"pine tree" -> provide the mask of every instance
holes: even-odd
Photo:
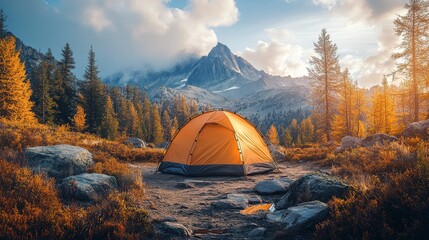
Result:
[[[164,132],[164,140],[166,141],[170,141],[172,136],[171,135],[172,122],[168,112],[168,110],[164,110],[162,116],[162,120],[161,118],[162,125]]]
[[[153,104],[152,109],[152,124],[151,124],[153,129],[152,130],[152,141],[154,144],[158,144],[162,142],[163,140],[164,131],[161,124],[161,119],[158,106],[157,104]]]
[[[119,125],[119,130],[122,135],[127,135],[128,133],[128,118],[129,120],[128,113],[129,115],[128,110],[127,101],[124,96],[120,96],[119,104],[119,108],[118,109],[117,114]]]
[[[332,140],[331,134],[334,117],[336,109],[335,105],[337,88],[340,70],[336,44],[332,43],[330,36],[324,28],[322,31],[317,43],[314,43],[314,49],[317,55],[312,57],[310,61],[311,67],[308,68],[309,76],[312,81],[311,104],[316,115],[323,117],[319,120],[323,122],[323,131],[328,141]],[[318,119],[317,117],[312,119]]]
[[[294,144],[296,144],[298,141],[300,135],[300,131],[298,123],[298,121],[294,118],[291,122],[291,123],[288,128],[289,128],[290,133]]]
[[[402,37],[402,42],[400,46],[401,52],[393,54],[393,58],[399,60],[397,65],[399,71],[403,71],[407,73],[409,78],[409,82],[411,102],[411,113],[413,121],[420,121],[420,114],[421,94],[423,91],[424,85],[424,81],[428,78],[427,67],[429,63],[429,55],[427,50],[429,46],[429,38],[428,34],[429,24],[429,2],[426,0],[411,0],[404,6],[408,11],[406,15],[397,17],[394,22],[396,35]]]
[[[58,111],[58,116],[57,121],[61,124],[71,123],[71,120],[75,113],[77,104],[76,97],[76,78],[72,72],[75,67],[75,62],[73,57],[73,53],[68,43],[67,43],[62,51],[62,59],[60,63],[60,73],[61,79],[58,78],[58,75],[56,75],[56,81],[62,84],[57,87],[62,88],[57,90],[57,92],[61,93],[57,102],[59,113]]]
[[[146,137],[145,141],[146,139],[148,142],[150,137],[152,134],[151,117],[151,103],[147,95],[144,95],[143,98],[143,116],[142,123],[143,133]]]
[[[7,31],[5,21],[6,23],[6,17],[3,12],[3,9],[0,9],[0,38],[2,38],[6,35]]]
[[[114,140],[116,138],[118,131],[118,122],[116,116],[110,96],[107,96],[104,110],[102,118],[101,123],[100,133],[102,137],[110,140]]]
[[[189,111],[189,116],[194,116],[192,115],[198,114],[198,102],[194,99],[193,98],[190,102]]]
[[[292,147],[293,143],[293,140],[289,129],[286,129],[282,137],[282,140],[284,144],[284,146],[288,147]]]
[[[73,125],[76,130],[76,131],[81,132],[86,128],[86,115],[83,108],[79,105],[78,104],[77,109],[75,116],[73,118]]]
[[[55,102],[54,98],[55,91],[53,90],[54,78],[55,65],[53,56],[51,50],[49,49],[45,57],[39,65],[33,72],[33,77],[32,88],[33,92],[32,99],[34,103],[33,109],[40,122],[46,124],[50,124],[54,123],[55,117],[56,102]]]
[[[30,99],[32,93],[29,82],[27,78],[24,65],[20,60],[20,52],[15,49],[15,37],[5,37],[0,39],[0,118],[4,118],[18,122],[35,123],[36,121],[34,114],[31,110],[33,103]]]
[[[104,86],[99,77],[98,76],[99,71],[95,60],[95,54],[91,45],[89,53],[88,60],[88,64],[85,71],[84,78],[83,87],[82,91],[85,101],[84,109],[86,113],[88,128],[91,133],[97,133],[102,118],[105,101],[104,92]]]
[[[269,141],[272,145],[278,145],[279,143],[278,132],[275,126],[273,125],[275,124],[272,124],[266,134],[267,137]]]
[[[301,134],[302,135],[300,137],[303,144],[313,142],[314,138],[314,125],[313,125],[310,117],[307,118],[302,120],[300,124]]]
[[[174,107],[174,111],[180,125],[182,125],[187,121],[190,116],[189,108],[187,104],[187,100],[185,96],[181,95],[180,97],[174,99],[173,101]]]
[[[140,124],[137,111],[136,110],[131,100],[128,100],[127,103],[127,108],[128,110],[126,114],[127,114],[127,128],[126,126],[127,130],[128,136],[137,136],[138,129]]]
[[[179,127],[177,118],[176,117],[175,115],[172,122],[171,130],[170,131],[171,139],[169,140],[173,140],[172,139],[175,135]]]

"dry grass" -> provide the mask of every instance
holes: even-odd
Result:
[[[0,120],[0,239],[143,239],[152,233],[152,227],[146,210],[140,207],[144,199],[142,178],[139,171],[128,166],[125,162],[142,161],[159,161],[163,154],[163,150],[155,149],[133,149],[120,143],[103,140],[93,135],[71,132],[67,126],[57,127],[52,127],[39,124],[35,125],[21,124]],[[89,171],[112,175],[116,177],[120,188],[119,192],[112,193],[108,198],[94,205],[88,206],[82,206],[76,203],[65,205],[60,201],[54,181],[44,176],[38,175],[25,168],[26,164],[23,152],[28,147],[47,145],[54,145],[57,144],[68,144],[83,147],[93,153],[96,163]]]
[[[357,193],[352,193],[346,200],[336,199],[332,200],[329,204],[331,210],[329,218],[317,226],[316,239],[426,239],[429,234],[429,179],[429,142],[417,141],[412,138],[399,143],[392,143],[388,145],[371,148],[359,148],[339,154],[331,158],[326,159],[324,163],[333,165],[333,173],[341,176],[358,189]]]
[[[288,161],[316,161],[314,162],[322,161],[329,157],[333,155],[333,149],[326,147],[316,146],[310,145],[305,147],[299,148],[286,148],[285,151],[285,160]]]

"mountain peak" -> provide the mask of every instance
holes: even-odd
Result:
[[[219,42],[218,42],[216,46],[209,52],[208,56],[211,57],[223,57],[227,56],[232,57],[233,55],[229,48],[225,45]]]

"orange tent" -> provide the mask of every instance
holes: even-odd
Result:
[[[166,152],[163,160],[158,167],[158,171],[165,173],[169,173],[190,176],[212,176],[216,175],[231,176],[240,176],[266,172],[276,169],[276,166],[262,137],[254,126],[248,121],[242,117],[234,113],[225,111],[212,111],[198,115],[187,122],[173,138]]]

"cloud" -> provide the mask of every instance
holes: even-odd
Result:
[[[399,43],[399,39],[394,36],[394,30],[388,26],[384,26],[381,30],[378,37],[377,42],[378,47],[376,53],[365,58],[355,57],[357,56],[348,55],[344,56],[340,61],[343,67],[349,68],[350,72],[355,79],[359,80],[359,84],[362,86],[367,87],[380,83],[384,75],[391,74],[395,69],[395,63],[391,57],[393,50]]]
[[[84,18],[82,18],[83,23],[88,25],[92,27],[97,31],[101,31],[107,27],[111,26],[112,23],[106,18],[104,11],[95,7],[90,7],[92,8],[87,8],[84,13]]]
[[[379,0],[375,1],[371,0],[322,0],[313,0],[313,3],[327,8],[332,16],[340,17],[346,21],[346,26],[351,29],[355,28],[358,25],[365,25],[376,33],[377,39],[376,41],[377,45],[376,52],[368,56],[356,55],[356,52],[351,51],[342,56],[340,61],[343,67],[348,67],[354,79],[358,80],[359,84],[366,87],[376,84],[382,81],[383,76],[392,73],[395,68],[395,63],[390,56],[398,45],[399,41],[393,30],[394,26],[393,22],[397,14],[402,14],[404,10],[403,6],[408,1],[404,0]],[[363,48],[358,51],[365,51]]]
[[[1,5],[8,7],[6,14],[11,15],[22,16],[22,29],[37,29],[37,41],[34,34],[23,33],[24,41],[26,36],[34,42],[25,42],[38,49],[46,51],[49,46],[55,52],[59,52],[66,42],[70,43],[77,62],[78,76],[82,74],[87,61],[87,55],[90,45],[94,46],[102,77],[121,70],[128,69],[146,69],[151,68],[157,70],[172,66],[184,58],[205,55],[217,42],[217,36],[214,30],[215,27],[230,26],[238,21],[239,13],[234,0],[189,0],[186,6],[181,9],[170,7],[168,0],[61,0],[53,6],[49,6],[42,0],[31,0],[33,5],[42,4],[42,7],[28,7],[27,0],[5,0]],[[33,22],[24,22],[30,15],[37,19],[44,19],[42,23],[37,25]],[[63,44],[59,48],[57,43]]]
[[[329,9],[333,8],[337,3],[337,0],[312,0],[313,4],[318,5],[323,6]]]
[[[317,6],[321,6],[330,10],[334,14],[342,16],[347,17],[351,23],[365,21],[374,23],[378,20],[383,20],[387,18],[391,19],[404,6],[407,0],[376,0],[378,1],[370,0],[312,0],[313,4]]]
[[[271,38],[269,42],[259,40],[255,48],[246,48],[241,54],[242,57],[246,59],[257,68],[261,69],[270,74],[275,75],[298,77],[303,76],[307,74],[307,62],[311,52],[306,50],[298,44],[292,44],[287,41],[294,37],[289,30],[281,29],[267,29],[266,31]]]

